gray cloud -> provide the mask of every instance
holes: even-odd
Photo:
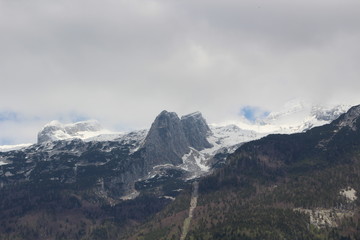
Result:
[[[153,119],[161,110],[166,109],[185,114],[199,109],[211,123],[236,118],[241,108],[249,105],[270,111],[278,108],[289,99],[300,98],[313,102],[359,104],[360,47],[360,2],[353,0],[327,0],[294,2],[282,0],[244,0],[240,1],[228,0],[221,1],[207,0],[185,1],[161,0],[124,0],[120,1],[106,0],[102,1],[86,0],[73,1],[37,0],[32,1],[18,0],[0,0],[0,112],[13,112],[25,116],[23,121],[12,121],[0,122],[0,138],[14,142],[31,141],[44,123],[55,118],[73,121],[72,114],[97,119],[109,128],[124,129],[148,127]]]

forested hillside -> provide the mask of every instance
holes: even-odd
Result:
[[[356,195],[360,190],[360,106],[352,108],[338,119],[330,124],[312,129],[304,133],[288,135],[271,135],[262,139],[244,144],[233,154],[228,157],[226,166],[218,170],[213,174],[200,180],[200,193],[198,205],[194,213],[189,233],[185,239],[191,240],[210,239],[339,239],[360,239],[360,225],[359,202]],[[135,234],[134,239],[171,239],[171,229],[179,225],[172,221],[172,225],[158,226],[156,232],[163,232],[154,238],[151,234],[155,230],[151,230],[144,225],[142,231],[148,234]]]

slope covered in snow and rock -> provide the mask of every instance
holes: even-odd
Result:
[[[120,134],[113,133],[110,131],[103,128],[98,121],[94,120],[88,120],[90,121],[85,121],[68,124],[63,124],[58,121],[53,121],[45,125],[43,129],[38,133],[38,143],[40,144],[46,142],[56,141],[61,140],[80,139],[85,140],[89,139],[96,140],[95,136],[100,138],[104,135],[110,135],[111,137],[115,137]]]
[[[277,133],[282,134],[288,134],[302,132],[317,126],[320,126],[328,123],[335,119],[348,110],[351,106],[345,105],[326,106],[318,105],[313,105],[303,101],[290,101],[278,111],[271,112],[265,116],[254,120],[255,121],[250,121],[243,117],[239,120],[226,122],[216,125],[223,126],[233,124],[245,130],[251,130],[264,135]]]
[[[314,127],[328,123],[347,110],[348,106],[340,105],[332,107],[314,106],[298,101],[287,103],[281,111],[273,112],[262,118],[249,121],[244,118],[240,118],[241,120],[219,124],[207,124],[201,113],[197,112],[183,116],[179,118],[176,113],[164,111],[159,114],[149,130],[138,130],[126,133],[120,132],[112,132],[103,128],[97,121],[93,120],[67,124],[63,124],[57,121],[49,122],[38,134],[38,144],[46,146],[52,146],[51,142],[60,141],[72,141],[76,139],[87,142],[102,142],[113,141],[119,144],[129,146],[130,153],[140,152],[142,158],[146,158],[146,165],[153,167],[159,165],[164,165],[179,168],[190,173],[190,177],[197,177],[208,173],[215,164],[224,160],[228,154],[233,152],[243,143],[258,139],[272,133],[289,133],[302,132]],[[0,147],[0,152],[23,149],[30,146],[28,144],[21,145]],[[157,168],[162,171],[163,167]]]
[[[341,107],[327,109],[314,107],[308,108],[294,107],[289,110],[270,114],[263,118],[251,122],[246,120],[232,124],[214,124],[208,125],[201,113],[197,112],[180,117],[176,113],[164,111],[157,116],[149,130],[142,130],[125,133],[114,133],[105,130],[96,122],[92,121],[70,124],[63,124],[55,122],[46,125],[39,134],[39,143],[23,147],[17,150],[0,152],[0,190],[8,191],[2,195],[11,197],[3,204],[14,203],[10,198],[19,199],[17,194],[24,194],[23,200],[24,204],[37,203],[28,209],[35,209],[45,203],[55,204],[64,203],[59,212],[66,208],[75,208],[84,210],[83,215],[79,212],[82,219],[87,219],[88,213],[87,205],[92,204],[106,219],[114,213],[116,219],[122,219],[127,216],[134,216],[123,211],[124,204],[134,210],[136,215],[145,212],[143,206],[150,209],[147,204],[165,204],[171,201],[177,201],[177,197],[180,192],[186,192],[191,182],[211,173],[217,168],[229,168],[240,167],[247,164],[230,164],[232,157],[227,158],[231,153],[259,143],[266,139],[293,139],[318,130],[314,129],[303,134],[289,135],[275,135],[250,143],[239,150],[239,146],[252,140],[261,138],[272,131],[276,133],[302,132],[321,123],[327,123],[343,111]],[[328,126],[335,126],[334,131],[327,132],[326,136],[313,135],[321,140],[316,142],[316,148],[325,151],[338,133],[343,133],[348,127],[355,132],[358,126],[359,107],[353,109]],[[347,196],[353,193],[352,189],[348,190],[344,187],[349,186],[359,190],[352,184],[340,187]],[[61,200],[55,197],[54,192],[60,196],[68,196]],[[275,146],[288,146],[289,140]],[[10,217],[3,210],[3,218]],[[10,208],[17,209],[16,201]],[[69,201],[76,205],[68,206]],[[292,154],[288,156],[296,156],[300,154]],[[43,198],[44,192],[47,197]]]

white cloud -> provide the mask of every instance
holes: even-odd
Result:
[[[156,115],[164,109],[184,114],[197,110],[201,111],[210,123],[236,118],[240,108],[249,105],[268,110],[276,109],[289,99],[300,98],[315,102],[356,104],[360,102],[358,95],[360,69],[357,65],[360,59],[360,2],[353,0],[328,0],[295,2],[280,0],[244,0],[240,1],[188,0],[180,1],[166,0],[106,0],[102,1],[86,0],[73,1],[37,0],[32,1],[16,0],[0,0],[0,112],[7,111],[16,112],[36,121],[25,120],[15,125],[0,123],[0,138],[11,138],[15,143],[34,137],[44,122],[74,113],[91,118],[97,119],[109,128],[133,128],[148,127]]]

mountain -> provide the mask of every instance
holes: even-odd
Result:
[[[13,168],[10,172],[3,171],[3,176],[9,175],[1,180],[2,184],[13,183],[19,180],[24,181],[30,181],[33,171],[44,161],[49,162],[49,166],[54,172],[58,167],[74,169],[79,166],[86,165],[103,166],[118,158],[118,148],[125,152],[123,156],[126,168],[122,170],[121,174],[116,170],[122,186],[118,193],[118,197],[136,193],[133,182],[140,179],[149,179],[168,176],[168,171],[177,171],[181,179],[190,179],[209,174],[216,168],[223,166],[226,161],[226,157],[244,143],[268,135],[251,130],[242,129],[235,125],[220,126],[207,124],[201,113],[197,112],[183,116],[179,118],[176,113],[164,111],[157,116],[149,130],[140,130],[127,133],[114,133],[104,129],[97,121],[86,121],[70,124],[64,124],[54,121],[46,125],[38,134],[38,144],[32,145],[15,146],[16,151],[11,151],[12,147],[6,146],[0,156],[1,165],[5,168]],[[337,107],[331,109],[319,108],[312,108],[312,114],[323,121],[331,119],[339,114],[343,108]],[[299,107],[294,107],[282,114],[270,114],[266,119],[279,119],[283,116],[298,111]],[[61,181],[72,182],[76,177],[66,174]],[[71,164],[65,167],[63,161],[67,158],[71,159]],[[26,163],[21,166],[20,162]],[[52,166],[55,162],[57,166]]]
[[[278,111],[274,111],[269,113],[263,117],[256,119],[252,122],[251,122],[246,119],[239,119],[241,120],[230,122],[245,130],[252,130],[265,135],[278,133],[281,134],[288,134],[302,132],[317,126],[324,125],[337,118],[348,110],[351,106],[343,105],[325,106],[319,105],[315,105],[299,100],[295,100],[288,102]]]
[[[325,124],[335,119],[348,110],[349,106],[339,105],[330,107],[328,106],[312,105],[302,101],[297,100],[286,103],[281,111],[272,112],[261,118],[257,119],[253,122],[250,122],[245,119],[217,124],[211,124],[208,126],[199,112],[196,112],[182,117],[181,121],[188,139],[197,151],[201,151],[215,145],[214,142],[221,142],[222,147],[234,149],[241,142],[245,142],[257,139],[272,133],[292,133],[305,131],[313,127]],[[124,137],[128,134],[121,132],[113,132],[105,129],[95,120],[90,120],[74,123],[64,124],[57,121],[53,121],[45,125],[43,129],[38,134],[38,143],[43,143],[49,141],[80,139],[84,141],[110,141]],[[31,144],[26,145],[0,146],[0,151],[6,151],[26,147]],[[131,132],[134,134],[137,132],[141,133],[136,140],[139,141],[144,141],[144,130]],[[201,126],[196,130],[200,133],[199,135],[190,133],[192,126]],[[200,135],[204,139],[198,139]],[[200,124],[194,122],[199,120]],[[129,134],[126,138],[132,137]],[[186,124],[187,120],[191,122]]]
[[[210,129],[205,120],[200,112],[194,112],[196,113],[189,114],[181,117],[181,122],[184,133],[188,141],[189,145],[189,146],[199,151],[200,151],[204,149],[213,147],[214,146],[209,143],[207,138],[212,134]]]
[[[189,151],[189,143],[184,131],[181,120],[179,118],[176,113],[164,111],[158,115],[153,123],[145,140],[143,147],[145,149],[146,159],[150,164],[155,165],[159,165],[169,163],[173,165],[178,165],[182,163],[182,156]]]
[[[359,189],[357,185],[350,181],[345,184],[340,177],[336,190],[342,196],[350,196],[340,201],[335,201],[331,195],[324,193],[328,200],[324,202],[306,201],[304,205],[292,202],[294,198],[305,199],[302,195],[283,190],[283,181],[288,181],[294,189],[299,189],[293,181],[294,176],[311,175],[314,171],[323,177],[323,169],[330,169],[349,164],[343,169],[348,169],[357,148],[356,136],[357,132],[358,108],[352,108],[349,112],[330,124],[293,135],[273,135],[260,139],[268,133],[247,129],[243,129],[236,125],[208,125],[202,115],[198,112],[179,117],[176,113],[164,111],[157,116],[149,130],[142,130],[125,133],[113,133],[103,129],[97,122],[91,121],[69,124],[54,122],[46,125],[38,134],[38,143],[12,151],[0,152],[0,214],[2,221],[0,228],[0,238],[21,239],[112,239],[127,238],[123,229],[132,229],[152,220],[155,213],[165,216],[173,226],[168,226],[163,235],[167,240],[174,237],[166,235],[168,230],[176,237],[174,228],[181,227],[188,200],[192,198],[190,193],[192,182],[200,180],[199,201],[204,212],[199,213],[193,200],[195,221],[190,229],[189,238],[204,239],[203,230],[221,236],[224,227],[230,226],[226,214],[237,221],[236,213],[246,219],[243,213],[262,212],[251,205],[250,209],[238,202],[240,198],[244,204],[261,204],[264,196],[278,199],[267,189],[276,189],[282,197],[289,193],[292,200],[278,203],[292,206],[289,217],[303,221],[303,217],[291,215],[296,206],[303,214],[315,205],[329,207],[330,202],[350,207],[346,199],[352,199]],[[337,110],[319,111],[313,113],[326,123],[338,114]],[[152,239],[159,239],[161,234],[156,233]],[[219,220],[213,221],[211,216],[219,216]],[[214,230],[209,231],[208,226],[217,226]],[[271,210],[274,203],[266,202]],[[145,227],[145,231],[151,235],[151,231]],[[302,185],[310,189],[307,182]],[[307,197],[312,195],[304,191]],[[255,220],[264,220],[257,216]],[[205,225],[204,221],[212,222]]]
[[[25,239],[50,239],[61,233],[71,239],[79,239],[86,236],[94,239],[91,234],[96,234],[97,227],[102,227],[106,219],[127,224],[143,221],[146,217],[162,208],[188,186],[187,179],[196,177],[201,170],[207,170],[197,158],[198,151],[212,146],[206,139],[212,132],[199,112],[184,116],[180,119],[176,113],[164,111],[157,116],[150,129],[118,134],[112,134],[110,138],[104,137],[104,132],[109,135],[97,122],[90,121],[64,125],[58,122],[52,122],[44,127],[38,135],[38,143],[14,151],[0,152],[0,193],[0,211],[1,219],[6,219],[0,228],[0,238],[7,237]],[[64,225],[73,232],[60,231],[59,227]],[[67,213],[65,218],[54,220],[51,216],[58,218],[63,212]],[[50,223],[45,230],[41,218]],[[85,230],[79,231],[80,226],[73,222],[80,222]],[[33,226],[33,218],[38,220]]]
[[[224,167],[218,169],[212,174],[199,179],[199,193],[195,195],[185,195],[188,202],[197,203],[195,207],[190,207],[192,214],[185,220],[186,216],[178,220],[184,209],[180,208],[174,212],[169,210],[177,206],[181,203],[176,200],[147,223],[128,235],[125,239],[138,239],[141,235],[146,239],[175,239],[182,234],[176,229],[188,226],[187,233],[184,239],[317,239],[360,239],[360,204],[358,196],[360,188],[360,105],[351,108],[335,120],[328,124],[313,128],[305,132],[293,134],[274,134],[242,145],[234,153],[229,155]],[[198,190],[194,185],[194,194]],[[192,221],[186,226],[185,221]]]
[[[4,152],[17,150],[25,148],[30,146],[31,145],[33,144],[19,144],[17,145],[4,145],[0,146],[0,152]]]
[[[98,123],[93,121],[81,122],[73,124],[62,124],[58,122],[52,122],[44,127],[38,134],[38,143],[13,151],[0,152],[1,169],[0,174],[0,182],[2,186],[9,186],[20,183],[32,184],[42,182],[49,182],[59,184],[75,184],[89,178],[93,182],[102,182],[102,198],[108,202],[118,202],[125,198],[135,198],[139,193],[135,186],[146,185],[146,181],[158,182],[160,178],[167,178],[176,173],[174,180],[179,181],[196,177],[200,173],[207,173],[210,167],[206,167],[208,158],[198,161],[199,151],[212,146],[206,138],[212,134],[205,120],[200,113],[196,113],[184,116],[180,119],[176,113],[164,111],[157,116],[149,130],[142,130],[125,133],[115,133],[104,136],[104,130]],[[162,196],[164,192],[157,193]]]
[[[141,149],[144,153],[145,162],[146,162],[152,166],[156,166],[169,168],[177,167],[190,173],[189,177],[195,177],[207,171],[208,173],[210,161],[209,160],[214,156],[210,155],[206,156],[200,152],[213,147],[209,142],[207,138],[213,135],[203,116],[198,112],[183,116],[179,118],[176,113],[164,111],[159,114],[152,125]]]
[[[76,139],[80,139],[84,140],[93,138],[100,135],[106,134],[110,134],[110,131],[103,129],[99,122],[92,120],[84,121],[71,124],[63,124],[57,121],[53,121],[44,126],[44,127],[38,134],[38,144],[55,141],[63,140]]]

